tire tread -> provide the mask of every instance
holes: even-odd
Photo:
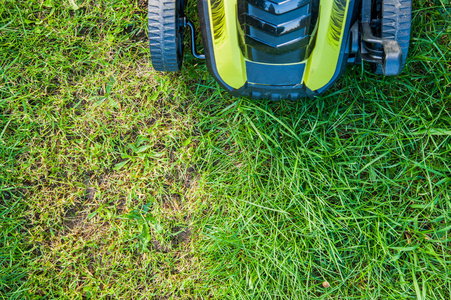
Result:
[[[404,68],[406,63],[409,48],[411,29],[411,22],[412,0],[383,0],[382,11],[382,38],[393,38],[399,43],[403,56],[401,66],[401,72]],[[382,69],[380,65],[378,65],[376,71],[377,74],[382,74]]]
[[[155,70],[166,72],[178,72],[181,68],[181,61],[177,53],[178,43],[176,33],[176,0],[149,0],[148,9],[148,26],[149,44],[152,64]]]

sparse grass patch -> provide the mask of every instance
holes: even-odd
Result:
[[[30,2],[20,4],[4,0],[1,5],[2,27],[2,77],[1,81],[2,159],[2,224],[2,266],[7,267],[2,273],[0,292],[4,297],[90,298],[97,299],[108,297],[165,299],[171,297],[194,297],[202,291],[196,282],[200,267],[198,259],[193,254],[193,241],[196,231],[192,226],[192,217],[198,207],[197,196],[198,175],[192,161],[195,146],[194,119],[186,94],[187,86],[173,84],[174,79],[158,75],[151,69],[148,57],[146,31],[146,4],[121,1],[111,3],[90,1],[74,2],[80,7],[75,10],[70,3]]]
[[[415,3],[411,53],[406,71],[397,78],[381,78],[359,67],[349,68],[335,87],[323,97],[292,102],[249,101],[225,95],[207,73],[205,65],[186,55],[187,62],[181,74],[158,74],[150,66],[146,35],[146,1],[0,1],[0,299],[308,299],[313,298],[364,299],[448,299],[450,292],[450,259],[451,111],[450,5],[439,1],[422,1]]]

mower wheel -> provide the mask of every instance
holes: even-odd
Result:
[[[402,60],[400,73],[402,71],[405,65],[408,53],[410,40],[411,24],[412,0],[382,0],[382,22],[381,27],[382,37],[394,39],[399,43],[402,53]],[[383,74],[381,65],[378,64],[375,70],[375,74]]]
[[[166,72],[175,72],[181,69],[183,57],[183,46],[182,48],[184,25],[184,5],[183,0],[149,0],[148,5],[148,18],[149,40],[151,59],[152,64],[155,70]]]

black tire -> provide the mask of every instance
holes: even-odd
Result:
[[[403,70],[406,63],[410,43],[411,25],[412,0],[382,0],[382,16],[381,33],[383,38],[388,38],[395,39],[399,43],[402,53],[402,63],[400,72]],[[377,65],[375,72],[378,74],[383,74],[381,65]]]
[[[148,5],[148,18],[149,42],[152,64],[155,70],[166,72],[175,72],[180,71],[183,59],[183,49],[182,45],[184,24],[183,25],[184,9],[184,5],[183,0],[149,0]]]

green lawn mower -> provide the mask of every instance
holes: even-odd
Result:
[[[347,64],[361,64],[363,60],[370,63],[375,73],[390,76],[398,75],[405,65],[410,39],[411,17],[411,0],[198,0],[197,5],[205,55],[198,54],[195,41],[195,25],[185,17],[185,0],[149,0],[149,32],[151,59],[154,68],[158,71],[172,72],[181,70],[183,55],[183,38],[186,26],[190,29],[192,53],[195,57],[206,60],[209,71],[225,90],[236,96],[245,96],[255,99],[287,99],[294,100],[304,97],[313,97],[327,90],[342,74]]]

